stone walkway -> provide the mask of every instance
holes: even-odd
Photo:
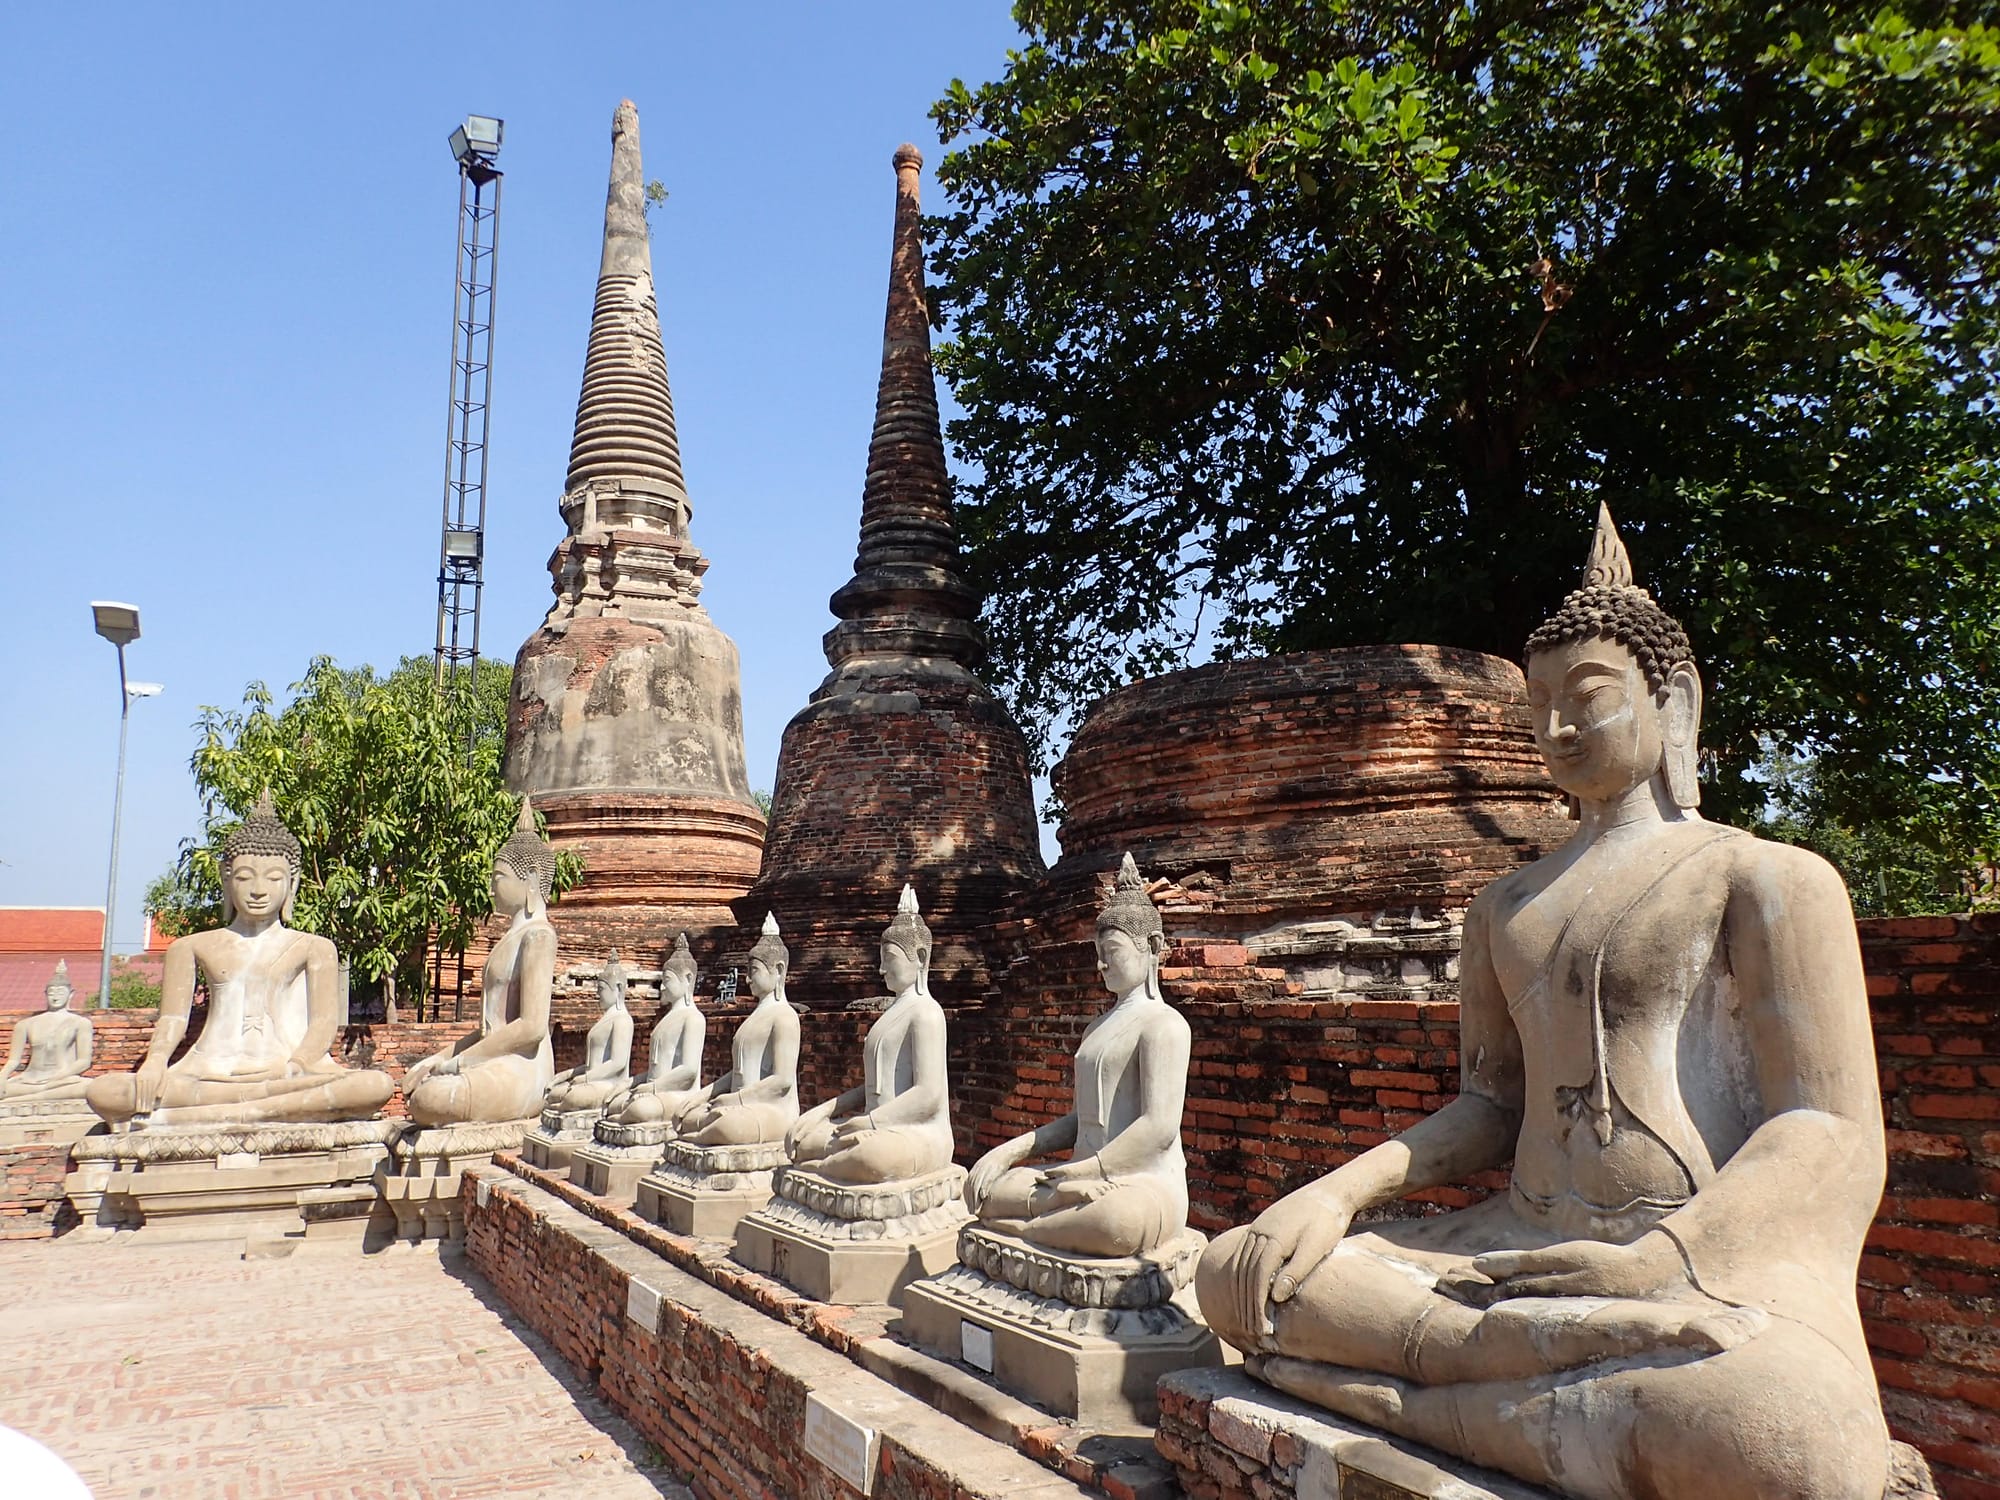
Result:
[[[283,1259],[241,1260],[241,1242],[155,1245],[140,1242],[85,1244],[68,1239],[0,1245],[0,1422],[35,1437],[66,1458],[101,1500],[331,1500],[466,1500],[489,1496],[575,1496],[601,1500],[688,1500],[643,1439],[578,1384],[557,1355],[513,1318],[462,1260],[408,1247],[373,1255],[316,1248]]]

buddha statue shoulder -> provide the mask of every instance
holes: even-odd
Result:
[[[679,1138],[703,1146],[781,1143],[799,1115],[797,1073],[800,1039],[799,1017],[785,994],[784,982],[790,959],[774,915],[767,914],[761,935],[751,950],[746,980],[756,1003],[732,1038],[732,1069],[697,1094],[678,1115]]]
[[[944,1011],[928,989],[932,936],[920,913],[914,889],[905,884],[896,915],[882,937],[879,969],[893,1000],[871,1026],[863,1044],[864,1083],[804,1113],[788,1132],[787,1147],[793,1163],[842,1183],[881,1184],[917,1178],[949,1167],[953,1155]]]
[[[674,1119],[698,1094],[707,1021],[693,999],[698,970],[684,931],[663,965],[660,984],[663,1010],[650,1035],[648,1068],[643,1077],[607,1106],[607,1116],[630,1125]]]
[[[45,1011],[21,1018],[13,1028],[5,1065],[0,1067],[0,1102],[21,1104],[83,1099],[88,1085],[84,1076],[93,1061],[94,1027],[89,1017],[71,1009],[74,991],[68,976],[66,960],[60,960],[44,992]]]
[[[1820,858],[1701,819],[1695,753],[1703,697],[1686,632],[1637,586],[1609,515],[1602,509],[1586,581],[1527,641],[1526,676],[1535,737],[1551,776],[1578,808],[1578,831],[1561,850],[1488,886],[1470,905],[1461,960],[1461,1094],[1417,1125],[1333,1170],[1210,1244],[1196,1278],[1203,1314],[1261,1380],[1341,1414],[1589,1500],[1701,1494],[1707,1500],[1882,1500],[1889,1445],[1854,1297],[1858,1257],[1885,1180],[1884,1142],[1862,963],[1846,889]],[[1414,1193],[1512,1163],[1509,1191],[1457,1212],[1393,1222],[1355,1222]]]
[[[339,1024],[336,952],[329,939],[290,928],[302,867],[301,845],[282,823],[267,792],[223,844],[220,861],[224,926],[176,939],[163,958],[161,1012],[144,1058],[134,1073],[104,1075],[90,1081],[85,1094],[92,1109],[112,1123],[140,1120],[159,1125],[206,1122],[325,1121],[368,1118],[385,1104],[395,1088],[386,1073],[345,1069],[328,1055]],[[207,1013],[198,1037],[176,1061],[172,1056],[188,1032],[198,971],[208,990]]]
[[[476,1030],[415,1065],[402,1080],[412,1120],[423,1126],[519,1120],[535,1114],[554,1077],[550,1006],[558,943],[546,909],[555,873],[555,853],[537,830],[529,800],[523,796],[515,830],[502,845],[493,865],[492,892],[494,908],[508,923],[482,967],[481,1022]]]
[[[553,1079],[546,1098],[545,1108],[568,1112],[600,1108],[629,1088],[633,1021],[627,1005],[628,976],[614,948],[595,985],[601,1013],[586,1035],[584,1061],[579,1067],[559,1072]]]
[[[988,1152],[971,1171],[966,1188],[966,1205],[989,1227],[1055,1250],[1086,1257],[1115,1258],[1144,1255],[1186,1228],[1188,1199],[1181,1130],[1191,1046],[1190,1025],[1162,996],[1158,977],[1165,936],[1161,918],[1129,853],[1096,923],[1097,969],[1116,1002],[1087,1027],[1073,1061],[1075,1110]],[[1069,1157],[1055,1166],[1026,1164],[1066,1149]]]

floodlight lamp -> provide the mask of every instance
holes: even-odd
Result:
[[[93,601],[91,605],[96,633],[120,648],[139,638],[141,633],[138,610],[134,605],[110,601]]]
[[[463,124],[452,131],[449,141],[454,157],[461,165],[469,167],[477,163],[490,163],[500,150],[504,131],[504,122],[498,118],[469,115]]]
[[[124,687],[128,697],[138,698],[160,695],[164,690],[164,685],[154,682],[128,681]]]
[[[443,542],[445,559],[450,562],[469,563],[478,561],[482,553],[482,540],[480,531],[471,529],[445,529]]]

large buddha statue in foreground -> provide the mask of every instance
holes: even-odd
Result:
[[[1247,1353],[1251,1375],[1347,1416],[1590,1500],[1699,1495],[1705,1500],[1882,1500],[1889,1447],[1853,1292],[1859,1253],[1884,1183],[1884,1148],[1861,957],[1844,886],[1818,857],[1701,820],[1694,770],[1702,691],[1684,631],[1638,587],[1606,513],[1582,587],[1528,640],[1526,670],[1535,735],[1552,777],[1576,802],[1581,827],[1563,849],[1487,887],[1468,910],[1461,964],[1461,1094],[1441,1110],[1213,1241],[1198,1271],[1198,1299],[1211,1326]],[[1359,1214],[1512,1161],[1511,1189],[1469,1209],[1351,1230]]]
[[[328,1056],[339,1021],[336,952],[329,939],[287,927],[301,876],[302,847],[277,816],[268,794],[226,840],[220,857],[224,927],[182,937],[169,946],[163,962],[161,1011],[145,1056],[135,1073],[103,1075],[90,1081],[85,1098],[96,1113],[114,1123],[143,1117],[150,1123],[364,1120],[381,1108],[395,1090],[391,1078],[378,1071],[348,1071]],[[197,969],[207,982],[207,1015],[199,1036],[180,1059],[169,1062],[188,1030]]]

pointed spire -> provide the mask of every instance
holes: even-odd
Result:
[[[619,105],[612,124],[612,154],[599,278],[565,490],[564,511],[574,533],[590,524],[684,531],[689,510],[659,325],[645,213],[645,189],[637,109],[629,99]],[[594,492],[595,504],[586,515],[585,492]]]
[[[877,658],[892,670],[963,676],[982,654],[976,625],[978,598],[958,570],[958,548],[930,351],[919,194],[921,153],[906,143],[893,156],[897,187],[882,365],[863,498],[860,540],[853,579],[833,595],[830,607],[843,623],[826,636],[826,655],[837,670],[858,659]]]
[[[45,987],[45,998],[59,990],[74,993],[74,989],[70,979],[65,958],[59,960],[50,980]]]
[[[530,796],[523,794],[519,800],[519,806],[514,830],[516,834],[524,834],[539,839],[541,835],[536,823]]]
[[[912,884],[906,882],[902,890],[898,906],[898,914],[918,915],[919,911],[918,900]]]
[[[1596,586],[1635,587],[1629,556],[1616,530],[1607,504],[1600,501],[1593,543],[1582,581],[1584,587]]]

